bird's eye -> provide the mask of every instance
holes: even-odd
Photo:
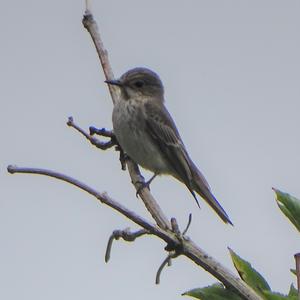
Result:
[[[134,85],[135,87],[140,88],[144,86],[144,82],[140,80],[136,81],[135,80]]]

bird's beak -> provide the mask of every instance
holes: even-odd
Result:
[[[105,80],[104,82],[110,85],[122,86],[122,84],[120,80]]]

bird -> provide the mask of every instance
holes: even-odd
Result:
[[[228,215],[214,196],[208,183],[203,175],[193,162],[188,153],[175,124],[165,105],[164,94],[164,87],[162,82],[158,75],[150,69],[142,67],[136,67],[126,72],[118,79],[106,80],[107,85],[113,85],[119,88],[119,96],[114,106],[112,115],[113,131],[119,144],[124,152],[137,164],[145,169],[150,170],[154,174],[148,182],[148,184],[158,175],[170,175],[184,184],[196,200],[198,206],[200,207],[195,193],[202,197],[224,222],[233,225]]]

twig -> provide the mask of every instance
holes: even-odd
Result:
[[[182,233],[182,235],[185,235],[187,232],[191,224],[192,220],[192,215],[190,212],[188,222],[186,227]]]
[[[91,10],[90,5],[90,1],[89,0],[85,0],[85,4],[86,8],[87,11]]]
[[[104,135],[111,138],[111,140],[107,142],[102,142],[100,141],[96,138],[86,132],[77,125],[74,122],[73,117],[69,117],[67,123],[68,126],[73,128],[77,130],[79,132],[92,144],[98,148],[102,150],[106,150],[113,147],[117,145],[117,142],[113,134],[110,135],[112,136],[108,136],[108,134]]]
[[[160,266],[156,274],[155,284],[156,282],[156,284],[160,284],[160,279],[161,273],[165,266],[170,266],[171,262],[170,264],[172,257],[173,259],[173,253],[170,252],[166,258],[164,260]]]
[[[179,228],[178,222],[177,222],[176,218],[172,217],[171,219],[171,223],[172,231],[178,235],[181,235]]]
[[[84,183],[78,180],[64,174],[50,170],[37,168],[23,168],[11,165],[7,167],[8,172],[12,174],[18,173],[33,174],[43,175],[55,178],[64,181],[73,185],[88,193],[98,199],[100,202],[109,206],[116,210],[131,220],[138,225],[156,235],[160,237],[168,243],[175,243],[177,242],[174,240],[175,234],[173,238],[170,238],[170,234],[158,227],[152,224],[132,211],[128,209],[121,204],[114,200],[105,193],[101,193],[92,188]]]
[[[149,233],[149,231],[142,229],[135,232],[131,232],[129,228],[128,228],[124,230],[115,230],[111,235],[108,241],[108,242],[105,255],[105,262],[108,262],[110,258],[111,251],[112,245],[114,240],[119,240],[117,239],[121,238],[126,241],[132,242],[136,240],[135,239]]]

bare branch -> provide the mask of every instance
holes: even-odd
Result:
[[[73,128],[77,130],[79,132],[92,144],[98,148],[102,150],[106,150],[113,147],[117,145],[117,142],[113,134],[111,132],[111,134],[109,137],[107,132],[104,136],[112,138],[107,142],[102,142],[100,141],[96,138],[86,132],[77,125],[74,122],[73,117],[69,117],[67,123],[68,126]]]
[[[128,209],[121,204],[114,200],[105,193],[101,193],[82,182],[78,180],[64,174],[50,170],[37,168],[23,168],[15,166],[10,165],[7,169],[10,174],[18,173],[35,174],[49,176],[69,183],[76,186],[82,190],[97,198],[100,202],[109,206],[116,210],[131,220],[138,225],[149,231],[151,233],[160,237],[168,243],[176,243],[175,235],[170,239],[170,234],[139,216],[134,212]]]
[[[254,291],[222,265],[216,261],[201,249],[188,238],[183,236],[178,237],[175,233],[169,230],[165,230],[151,223],[139,216],[108,196],[106,193],[100,193],[87,185],[71,177],[54,171],[42,169],[30,168],[20,168],[16,166],[8,166],[8,172],[12,174],[17,173],[37,174],[52,177],[69,183],[76,186],[90,194],[99,200],[104,204],[108,205],[122,214],[132,221],[146,230],[150,233],[164,240],[167,244],[167,248],[169,252],[175,251],[173,255],[177,256],[179,255],[183,255],[189,258],[204,269],[210,273],[224,284],[224,286],[234,289],[243,299],[254,300],[263,300]]]

